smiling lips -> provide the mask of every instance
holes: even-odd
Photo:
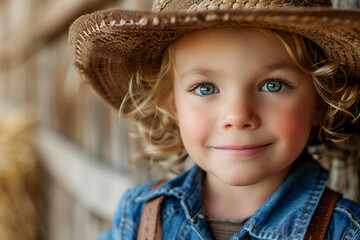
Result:
[[[212,147],[212,148],[225,154],[234,157],[249,157],[257,154],[265,150],[266,150],[267,147],[271,145],[271,143],[267,144],[257,145],[235,146],[224,146]]]

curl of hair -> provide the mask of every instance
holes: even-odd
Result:
[[[126,118],[131,118],[135,120],[140,134],[145,141],[145,157],[154,162],[159,162],[162,166],[178,173],[177,166],[184,162],[187,157],[185,150],[182,143],[180,133],[176,121],[169,110],[169,106],[173,103],[171,101],[173,94],[173,80],[174,74],[173,51],[171,46],[165,50],[159,72],[155,73],[150,69],[142,69],[136,72],[130,79],[128,92],[124,99],[120,108],[120,113],[125,112],[122,116]]]

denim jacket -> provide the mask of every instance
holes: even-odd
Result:
[[[166,196],[162,204],[161,213],[163,239],[167,240],[174,239],[211,239],[211,234],[208,229],[203,206],[201,184],[205,173],[196,166],[190,170],[167,182],[155,190],[151,190],[155,181],[147,182],[127,191],[122,198],[113,219],[114,223],[112,228],[100,236],[99,240],[125,240],[136,239],[139,223],[144,205],[149,200],[162,194]],[[231,240],[240,239],[272,239],[285,240],[303,239],[310,221],[326,185],[328,174],[324,169],[307,154],[303,154],[295,162],[287,177],[283,183],[277,190],[251,217],[244,226]],[[336,205],[329,223],[325,238],[334,240],[343,239],[360,239],[360,206],[350,200],[340,199]]]

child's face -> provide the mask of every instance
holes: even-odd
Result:
[[[292,60],[282,43],[274,37],[263,33],[255,29],[211,29],[189,34],[176,42],[174,46],[175,75],[174,86],[174,114],[178,121],[182,140],[187,151],[194,161],[212,177],[228,184],[238,186],[251,185],[267,179],[284,176],[293,162],[303,150],[307,142],[312,126],[315,121],[315,107],[316,97],[315,90],[310,77],[299,69]]]

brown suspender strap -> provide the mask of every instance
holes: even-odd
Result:
[[[159,196],[151,200],[146,203],[140,220],[140,224],[138,232],[137,240],[161,240],[162,238],[161,233],[162,235],[161,225],[161,221],[160,210],[161,204],[164,198],[164,194]],[[166,180],[161,180],[154,185],[152,189],[154,189],[162,185],[165,181]]]
[[[315,211],[308,228],[304,239],[309,240],[323,240],[325,236],[327,227],[329,223],[331,216],[336,204],[342,195],[327,188],[326,188]],[[162,240],[161,232],[161,228],[160,209],[162,201],[163,201],[164,195],[161,195],[147,202],[145,206],[141,217],[139,230],[137,240]],[[154,189],[162,185],[165,180],[163,180],[156,183],[153,188]]]
[[[324,239],[326,232],[327,227],[329,223],[331,216],[336,204],[338,201],[342,196],[341,194],[333,191],[327,188],[326,188],[315,211],[313,216],[311,220],[304,239],[309,240],[320,240]]]

